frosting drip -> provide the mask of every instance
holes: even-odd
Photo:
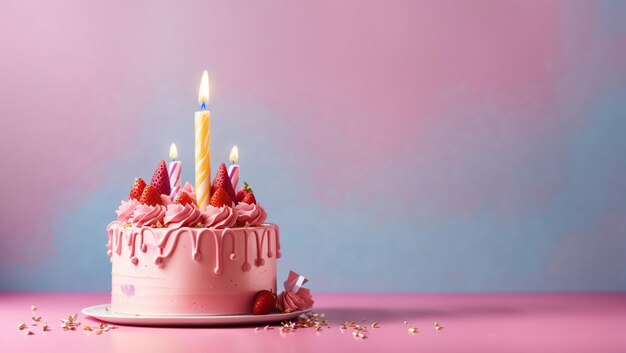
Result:
[[[172,255],[181,236],[186,235],[192,238],[191,258],[195,261],[200,261],[203,257],[200,251],[200,243],[208,236],[212,236],[215,244],[213,257],[215,262],[214,274],[221,274],[222,260],[226,252],[230,261],[237,261],[239,257],[236,252],[236,241],[244,241],[244,255],[242,271],[250,271],[251,267],[248,257],[254,250],[249,251],[248,235],[253,233],[256,237],[256,242],[251,243],[257,245],[256,258],[254,262],[257,267],[264,265],[262,255],[263,243],[267,240],[267,257],[272,258],[275,253],[276,258],[280,258],[279,228],[275,225],[268,225],[261,228],[247,228],[242,230],[243,239],[237,235],[233,229],[188,228],[155,229],[148,227],[134,228],[136,227],[127,228],[117,220],[107,226],[108,235],[107,254],[110,258],[114,254],[121,255],[123,242],[126,235],[126,244],[129,248],[131,262],[137,266],[139,259],[135,256],[136,248],[145,253],[147,248],[145,238],[148,233],[153,239],[153,243],[159,250],[159,255],[154,259],[155,264],[160,265]],[[273,242],[269,239],[273,234]],[[275,246],[272,253],[271,245]],[[154,232],[165,233],[160,235]]]

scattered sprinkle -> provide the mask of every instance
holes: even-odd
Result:
[[[77,327],[81,325],[82,324],[78,321],[78,317],[77,314],[72,314],[74,315],[70,315],[65,319],[60,320],[61,324],[60,327],[65,331],[72,330],[72,331],[76,330]]]
[[[434,325],[435,329],[438,331],[444,328],[444,327],[439,324],[439,322],[435,322]]]
[[[28,336],[31,335],[35,334],[31,331],[25,331],[24,334]]]
[[[51,331],[49,328],[48,324],[46,323],[44,323],[43,328],[42,326],[44,332],[49,331]]]
[[[372,328],[380,328],[380,326],[378,322],[373,322],[371,325]]]
[[[82,329],[85,331],[93,331],[91,327],[87,325],[88,326],[86,326]]]
[[[325,314],[320,314],[312,312],[302,314],[294,321],[285,321],[281,322],[281,326],[279,329],[279,333],[283,334],[285,333],[292,332],[298,329],[306,328],[310,328],[318,332],[325,328],[331,328],[328,322],[325,318]],[[270,330],[272,329],[269,325],[264,328],[264,330]]]
[[[409,323],[407,321],[403,321],[403,324],[406,325]]]
[[[25,330],[23,329],[27,328],[27,324],[25,323],[20,323],[18,326],[18,330]]]
[[[40,322],[42,318],[41,316],[34,316],[31,318],[33,322]]]
[[[418,333],[418,328],[414,326],[413,326],[409,328],[408,331],[410,334],[414,334]]]
[[[37,309],[38,308],[34,305],[31,305],[31,311],[36,311]]]

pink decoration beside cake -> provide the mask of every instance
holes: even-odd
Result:
[[[309,308],[313,306],[314,302],[309,289],[301,287],[309,280],[304,277],[292,271],[290,271],[288,278],[284,283],[285,290],[279,295],[277,304],[279,309],[283,312],[292,312]]]

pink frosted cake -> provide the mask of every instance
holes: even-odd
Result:
[[[262,292],[276,293],[276,262],[280,255],[279,231],[278,226],[265,223],[266,211],[257,203],[252,191],[247,185],[235,194],[224,164],[221,165],[212,187],[210,205],[203,211],[197,207],[193,188],[188,182],[178,193],[173,200],[169,197],[171,189],[164,174],[168,172],[163,160],[149,185],[139,178],[134,183],[127,201],[123,201],[117,211],[118,219],[107,226],[109,242],[107,246],[112,266],[112,289],[111,308],[114,313],[137,315],[169,315],[192,314],[201,315],[248,314],[254,311],[252,306],[256,295]],[[283,305],[283,311],[290,310],[288,305]],[[312,301],[302,305],[312,305]]]

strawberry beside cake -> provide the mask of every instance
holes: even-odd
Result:
[[[221,164],[211,188],[210,204],[205,210],[198,209],[193,187],[188,183],[171,199],[171,191],[164,160],[157,168],[149,185],[137,177],[131,188],[128,199],[122,202],[117,211],[118,219],[110,223],[107,228],[109,241],[107,247],[112,265],[112,288],[111,309],[114,313],[136,315],[205,315],[250,314],[257,294],[262,291],[276,292],[276,262],[280,255],[280,243],[278,226],[266,223],[267,213],[257,201],[252,190],[247,184],[237,192],[233,189],[225,164]]]

